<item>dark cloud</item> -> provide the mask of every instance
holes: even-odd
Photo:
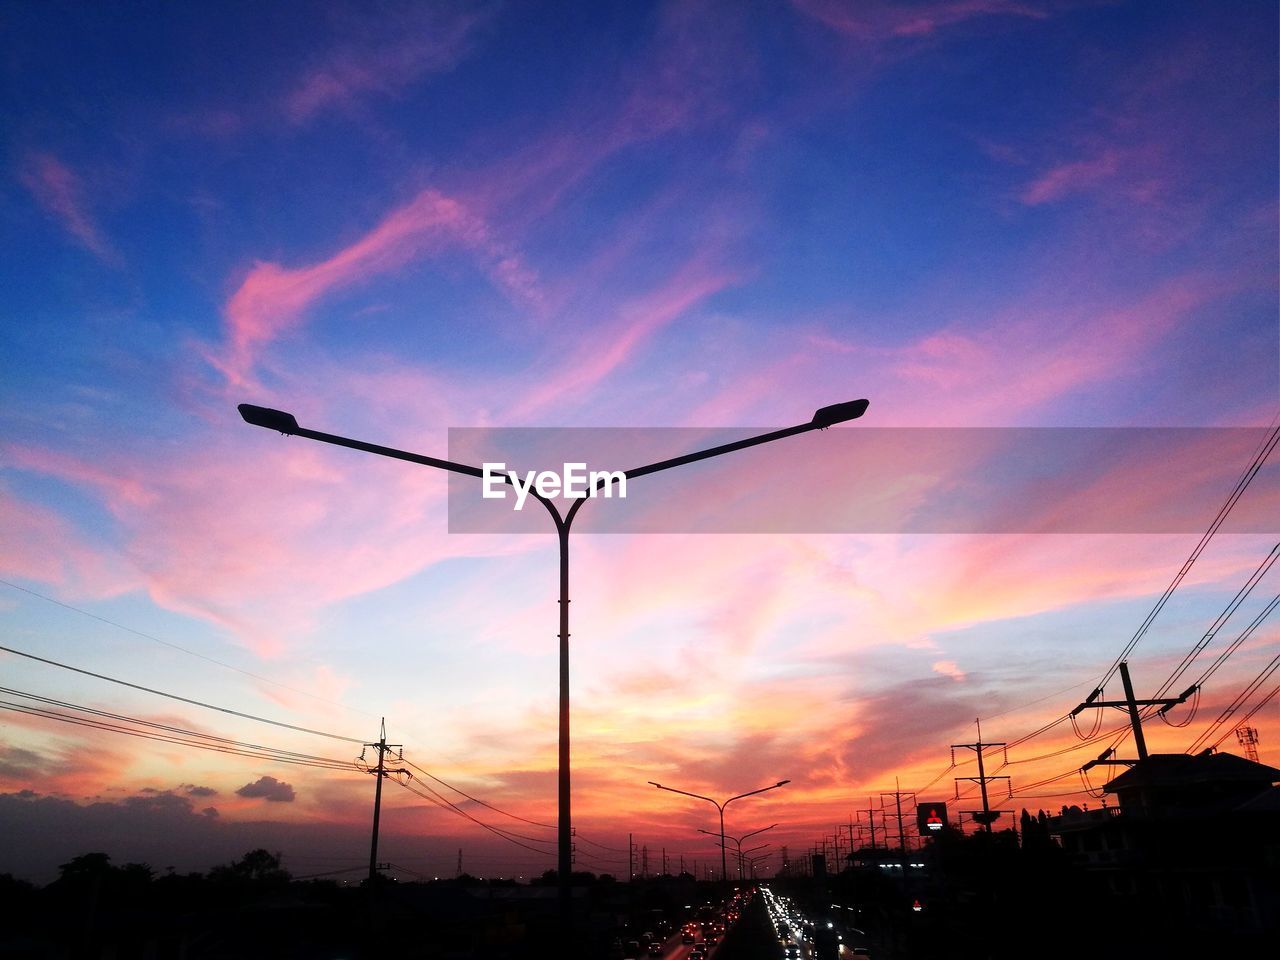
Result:
[[[213,788],[205,786],[192,784],[183,784],[179,786],[187,795],[198,797],[209,797],[217,795],[219,791]]]
[[[235,791],[237,795],[247,798],[260,798],[272,802],[292,802],[295,798],[295,792],[290,784],[280,781],[270,776],[263,776],[256,781],[247,784]]]
[[[176,872],[206,871],[216,865],[228,863],[257,848],[283,851],[287,869],[293,855],[313,871],[346,867],[368,853],[368,816],[353,822],[286,822],[267,820],[246,821],[218,815],[215,807],[198,808],[190,798],[179,793],[137,795],[117,800],[85,803],[25,790],[0,795],[0,871],[42,884],[55,880],[59,865],[89,851],[106,851],[117,864],[133,862],[173,866]],[[499,839],[476,839],[474,829],[440,830],[425,838],[420,832],[399,833],[385,822],[380,846],[430,870],[452,871],[459,845],[480,862],[491,863],[510,858],[509,844]],[[553,854],[538,863],[538,871],[555,865]]]
[[[858,705],[858,734],[843,746],[843,763],[855,780],[867,782],[888,774],[922,744],[938,743],[953,731],[962,729],[990,703],[990,696],[971,684],[959,684],[950,677],[934,676],[901,683],[865,699]],[[950,759],[943,746],[937,746],[937,758],[941,767]]]
[[[127,797],[120,801],[119,805],[128,810],[135,810],[154,816],[169,816],[182,817],[191,813],[192,805],[190,801],[169,791],[151,791],[144,791],[138,795]]]
[[[0,748],[0,776],[11,777],[17,779],[29,778],[36,775],[39,771],[40,755],[30,750],[14,747]]]

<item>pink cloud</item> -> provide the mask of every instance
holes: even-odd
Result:
[[[302,322],[307,308],[331,292],[395,270],[414,259],[449,246],[459,246],[477,255],[483,268],[500,288],[522,303],[536,302],[538,297],[535,273],[522,263],[521,256],[497,238],[489,226],[458,200],[428,188],[408,203],[392,211],[379,224],[355,242],[322,261],[310,266],[289,269],[274,263],[259,263],[249,272],[225,307],[231,343],[231,357],[215,361],[233,382],[243,382],[253,364],[256,350]]]
[[[934,672],[944,676],[949,677],[957,681],[963,681],[967,675],[953,660],[942,660],[934,663],[931,668]]]
[[[6,578],[22,579],[54,585],[72,595],[100,597],[114,596],[136,588],[140,581],[124,558],[111,549],[92,543],[58,514],[40,504],[24,500],[0,484],[0,525],[7,533],[0,541],[0,568]]]
[[[657,333],[683,316],[707,298],[729,286],[735,278],[727,271],[714,269],[696,260],[683,266],[660,286],[619,308],[614,322],[588,330],[585,339],[565,359],[554,357],[548,363],[553,368],[542,373],[507,414],[516,423],[544,413],[565,396],[572,394],[576,402],[583,402],[584,394],[618,371]]]
[[[475,9],[464,15],[451,15],[429,6],[413,6],[384,12],[376,29],[370,29],[369,20],[344,25],[345,40],[300,75],[282,97],[281,108],[291,123],[303,124],[330,110],[353,110],[369,95],[393,96],[427,74],[449,71],[467,54],[475,30],[489,19],[489,14]]]
[[[1119,152],[1114,149],[1106,149],[1097,156],[1086,159],[1061,163],[1042,173],[1022,190],[1020,197],[1021,202],[1029,206],[1036,206],[1058,200],[1070,194],[1092,189],[1115,176],[1119,170],[1121,160]]]
[[[957,307],[958,321],[898,344],[883,345],[849,341],[815,329],[803,352],[792,350],[798,360],[789,378],[792,394],[803,384],[807,396],[843,398],[849,391],[850,371],[856,371],[856,392],[871,398],[874,425],[1014,425],[1050,415],[1054,424],[1072,423],[1072,411],[1056,407],[1063,398],[1085,388],[1101,389],[1148,363],[1153,351],[1193,319],[1197,310],[1252,282],[1247,279],[1193,274],[1171,278],[1137,294],[1131,291],[1116,297],[1092,296],[1082,301],[1064,301],[1056,280],[1050,279],[1018,300],[989,310],[990,319],[968,319],[966,310]],[[932,313],[933,305],[923,302],[918,309]]]
[[[741,96],[740,88],[751,81],[754,68],[748,46],[740,37],[744,17],[731,5],[712,8],[704,2],[664,3],[656,15],[653,32],[633,62],[625,65],[617,79],[592,77],[550,125],[528,139],[520,129],[514,148],[512,130],[499,131],[492,141],[480,144],[479,151],[502,158],[480,169],[460,172],[460,191],[480,210],[505,209],[511,222],[527,224],[546,216],[566,195],[606,161],[620,153],[668,135],[711,124],[725,117]]]
[[[19,179],[45,211],[55,218],[65,230],[84,247],[106,263],[114,265],[120,260],[91,214],[84,184],[79,176],[51,153],[34,153],[27,157],[19,172]]]
[[[837,31],[861,40],[882,41],[895,38],[928,36],[946,28],[975,19],[991,17],[1015,17],[1027,19],[1047,19],[1051,14],[1044,6],[1006,0],[961,0],[920,4],[866,3],[855,0],[791,0],[798,10]]]

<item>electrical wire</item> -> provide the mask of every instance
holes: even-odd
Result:
[[[368,716],[373,715],[299,688],[293,687],[243,669],[147,633],[138,630],[6,580],[0,578],[0,584],[113,627],[120,630],[154,642],[243,675],[258,681],[335,706]]]
[[[406,782],[393,777],[392,781],[424,800],[436,806],[444,808],[470,821],[510,843],[534,853],[552,857],[556,855],[551,851],[531,846],[503,830],[486,823],[462,810],[424,785],[425,793],[416,788],[420,785],[410,781]],[[536,842],[552,842],[538,840],[537,838],[524,838]]]
[[[1280,603],[1280,593],[1268,603],[1268,604],[1227,648],[1223,650],[1197,681],[1197,686],[1204,684],[1225,662],[1254,632],[1271,614]]]
[[[351,765],[342,761],[333,761],[329,758],[221,737],[167,724],[146,720],[128,715],[119,714],[6,687],[0,687],[0,693],[54,706],[65,708],[106,719],[141,725],[176,735],[194,737],[235,747],[266,751],[300,760],[308,760],[326,763],[333,762],[340,763],[345,767]]]
[[[1279,417],[1273,423],[1233,490],[1190,555],[1133,636],[1094,688],[1101,689],[1114,675],[1120,664],[1131,653],[1187,574],[1280,441]],[[1280,549],[1279,543],[1242,590],[1243,594],[1228,607],[1227,617],[1235,610],[1275,561]],[[1009,743],[1007,747],[1015,747],[1044,734],[1069,718],[1078,737],[1082,736],[1072,715],[1068,713]],[[1225,651],[1204,675],[1207,679],[1243,641],[1243,635]],[[1163,688],[1167,690],[1195,658],[1199,651],[1194,648]],[[1274,609],[1278,596],[1246,631],[1246,636]],[[1208,636],[1209,641],[1225,621],[1225,617],[1220,617]],[[1119,732],[1116,747],[1128,737],[1128,731]],[[1094,742],[1095,737],[1082,737],[1083,743]],[[1202,640],[1198,646],[1201,650],[1208,641]],[[1095,720],[1095,733],[1100,724]]]
[[[1103,721],[1101,710],[1094,712],[1094,724],[1091,730],[1088,734],[1081,733],[1074,710],[1068,714],[1074,734],[1081,741],[1086,743],[1091,742],[1098,737]],[[1096,688],[1100,691],[1098,696],[1102,696],[1101,688]]]
[[[136,684],[42,657],[6,646],[0,645],[2,651],[84,675],[103,680],[127,687],[189,704],[299,732],[307,733],[341,741],[363,745],[362,740],[265,718],[229,708],[219,706]]]
[[[455,792],[469,800],[499,814],[531,825],[553,830],[557,829],[555,825],[530,819],[504,810],[494,805],[473,796],[447,782],[408,759],[401,758],[404,762],[430,779]]]
[[[49,719],[153,741],[193,747],[215,752],[302,766],[349,770],[354,769],[352,764],[337,760],[314,761],[292,758],[271,753],[242,749],[211,743],[190,741],[178,737],[152,733],[94,720],[78,717],[60,712],[13,702],[0,700],[0,709],[40,718]]]
[[[1051,759],[1086,748],[1097,741],[1113,735],[1123,729],[1127,729],[1127,724],[1123,724],[1097,734],[1090,740],[1079,742],[1052,752],[1031,757],[1017,759],[1009,761],[1006,765],[1016,765]]]
[[[1210,542],[1216,534],[1280,440],[1280,426],[1276,426],[1263,441],[1253,459],[1187,559],[1133,636],[1096,685],[1102,688],[1118,671],[1120,663],[1127,659]]]
[[[1191,706],[1186,717],[1178,723],[1168,719],[1167,709],[1158,709],[1155,714],[1167,725],[1176,728],[1183,728],[1190,725],[1194,720],[1198,712],[1201,696],[1201,688],[1197,685],[1193,689]]]
[[[1016,747],[1047,732],[1065,721],[1069,720],[1069,714],[1065,713],[1054,720],[1049,722],[1037,729],[1012,741],[1008,742],[1007,746],[1011,748]]]
[[[598,843],[587,838],[579,832],[575,833],[576,840],[606,851],[624,854],[630,852],[621,848],[615,848]]]
[[[1240,726],[1246,724],[1255,714],[1269,703],[1280,691],[1280,685],[1277,685],[1260,701],[1244,715],[1236,726],[1222,734],[1211,746],[1215,749]]]
[[[1280,654],[1278,654],[1246,686],[1237,696],[1193,743],[1185,752],[1190,753],[1198,752],[1218,730],[1223,724],[1227,723],[1234,714],[1265,681],[1280,668]]]
[[[1280,557],[1280,543],[1276,543],[1263,561],[1224,609],[1214,620],[1201,638],[1184,657],[1180,663],[1154,694],[1155,699],[1162,698],[1178,681],[1199,655],[1216,636],[1218,632],[1237,610]]]

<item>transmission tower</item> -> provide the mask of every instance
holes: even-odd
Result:
[[[1258,731],[1254,728],[1248,725],[1237,727],[1235,731],[1238,742],[1244,748],[1247,758],[1255,763],[1259,762],[1258,746],[1259,742]]]

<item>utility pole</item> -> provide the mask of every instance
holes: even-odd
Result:
[[[898,832],[899,850],[902,861],[903,874],[905,879],[907,868],[907,836],[905,832],[904,817],[902,809],[902,799],[904,795],[915,798],[914,792],[904,792],[900,790],[900,785],[895,778],[895,792],[881,792],[882,808],[884,798],[890,796],[894,797],[896,806],[896,817],[898,824]],[[887,830],[886,831],[886,849],[888,845]]]
[[[385,718],[382,718],[379,741],[375,743],[365,743],[363,747],[376,749],[378,756],[376,768],[364,770],[375,776],[375,794],[369,867],[369,884],[372,891],[377,881],[377,855],[379,836],[381,792],[383,779],[393,774],[405,774],[411,776],[406,768],[387,769],[385,765],[386,753],[393,749],[399,750],[399,756],[402,760],[403,744],[388,745],[386,741]]]
[[[983,811],[963,811],[971,814],[974,820],[982,824],[988,833],[992,832],[991,823],[1003,813],[1012,811],[1003,810],[991,811],[987,789],[987,782],[1002,779],[1010,781],[1009,776],[989,776],[985,775],[984,750],[991,747],[996,747],[1007,750],[1007,744],[1003,742],[984,744],[981,739],[980,719],[976,719],[978,738],[975,744],[951,744],[952,749],[971,749],[976,752],[978,767],[978,778],[966,778],[956,777],[956,799],[960,800],[958,782],[963,781],[974,782],[980,785]]]
[[[1182,703],[1198,689],[1198,685],[1193,685],[1176,698],[1136,699],[1128,669],[1127,661],[1120,661],[1119,668],[1126,699],[1119,701],[1103,701],[1096,699],[1104,694],[1101,688],[1095,689],[1085,701],[1072,710],[1070,716],[1074,717],[1087,708],[1098,708],[1115,707],[1125,709],[1129,715],[1139,761],[1147,759],[1148,754],[1142,728],[1141,707],[1160,706],[1159,714],[1163,714],[1176,705]],[[1120,765],[1132,765],[1133,761],[1107,759],[1113,751],[1107,751],[1095,761],[1091,761],[1083,770],[1098,764]]]
[[[455,877],[460,877],[463,872],[463,852],[462,848],[458,848],[456,871]]]
[[[635,857],[636,849],[633,834],[629,833],[628,838],[628,882],[634,882],[635,876]]]
[[[871,847],[874,851],[876,847],[876,841],[874,817],[876,810],[873,805],[873,798],[868,797],[869,807],[865,809],[854,811],[859,814],[867,813],[870,827]],[[882,815],[884,811],[880,811]]]

